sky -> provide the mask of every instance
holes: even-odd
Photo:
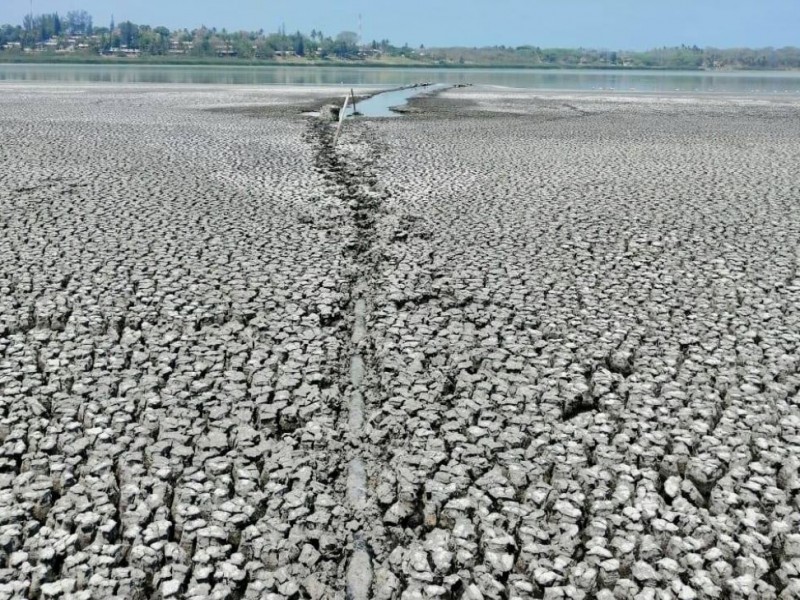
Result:
[[[276,31],[284,23],[287,32],[321,30],[328,36],[344,30],[358,31],[360,14],[364,41],[387,39],[396,44],[436,46],[536,45],[542,47],[579,47],[613,49],[644,49],[663,46],[690,45],[724,47],[800,46],[800,0],[404,0],[397,2],[367,0],[33,0],[33,13],[56,12],[84,9],[93,15],[95,24],[108,26],[112,13],[117,22],[130,20],[136,23],[190,29],[203,25],[220,29]],[[30,9],[30,0],[0,0],[0,23],[19,24]]]

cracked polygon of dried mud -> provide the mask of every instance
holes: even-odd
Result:
[[[14,86],[0,94],[0,590],[0,598],[248,598],[503,599],[800,598],[800,279],[797,268],[800,228],[800,110],[795,101],[539,95],[472,88],[417,100],[413,118],[348,123],[336,148],[329,126],[296,116],[296,107],[327,95],[280,92]]]

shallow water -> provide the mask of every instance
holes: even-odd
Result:
[[[398,117],[402,114],[391,110],[396,107],[405,107],[411,98],[446,87],[443,85],[438,84],[436,85],[415,87],[389,91],[375,95],[364,101],[357,102],[356,107],[357,112],[362,116],[367,117]]]
[[[134,64],[80,65],[0,64],[0,82],[99,83],[128,84],[156,83],[175,84],[292,85],[374,85],[397,86],[425,82],[449,84],[475,84],[558,91],[592,91],[713,93],[766,95],[785,94],[800,95],[800,72],[718,72],[575,70],[475,69],[437,68],[320,67],[274,66],[259,67],[237,66],[167,66]]]

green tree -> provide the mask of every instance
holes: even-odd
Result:
[[[303,35],[298,31],[292,37],[292,42],[294,53],[298,56],[305,56],[306,49],[305,48],[305,40]]]
[[[255,57],[256,51],[254,42],[248,34],[244,32],[238,32],[231,36],[230,41],[232,49],[238,57],[250,59]]]
[[[91,35],[93,30],[92,23],[92,16],[87,12],[82,10],[80,11],[69,11],[66,16],[64,25],[68,34],[77,36],[82,35]]]
[[[357,56],[359,51],[358,44],[358,36],[356,33],[349,31],[343,31],[338,34],[331,47],[331,52],[336,56],[342,58],[351,58]]]
[[[135,24],[129,21],[125,21],[119,25],[119,31],[120,45],[129,49],[139,49],[139,38],[140,36],[139,27]]]
[[[203,57],[211,56],[213,53],[213,48],[211,42],[211,31],[202,26],[201,28],[195,31],[192,42],[193,43],[192,50],[192,55]]]
[[[256,42],[256,46],[254,54],[255,58],[264,60],[273,58],[275,50],[272,46],[267,43],[266,39],[262,38]]]

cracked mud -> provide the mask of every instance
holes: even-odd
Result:
[[[0,598],[129,599],[591,599],[791,599],[800,597],[800,206],[800,106],[779,101],[539,95],[470,88],[414,101],[414,118],[349,123],[335,148],[332,126],[297,114],[329,92],[8,86],[0,101]]]

